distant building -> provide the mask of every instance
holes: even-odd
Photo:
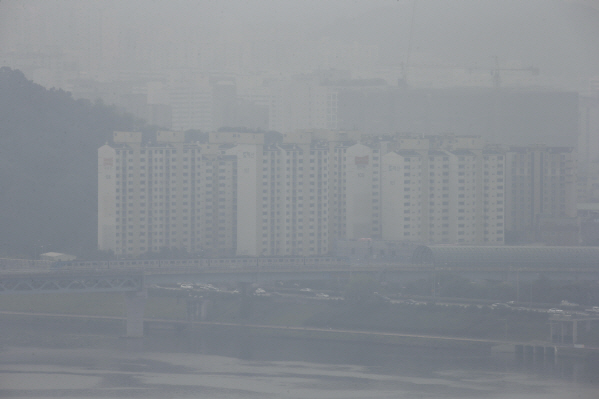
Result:
[[[576,216],[576,153],[573,148],[561,147],[549,147],[541,145],[522,147],[511,147],[507,154],[506,193],[506,224],[507,238],[511,243],[540,242],[547,240],[556,244],[577,243],[576,232],[572,227]],[[549,235],[549,230],[554,231],[553,238]],[[563,232],[556,236],[558,230]],[[565,234],[573,237],[566,238]]]
[[[325,129],[334,130],[338,128],[337,115],[337,89],[323,85],[312,77],[304,77],[288,81],[271,82],[268,87],[269,108],[269,129],[283,133],[288,133],[303,129]]]
[[[106,145],[99,149],[99,182],[98,245],[100,250],[112,250],[118,255],[137,255],[148,252],[157,252],[164,248],[175,248],[184,249],[190,253],[208,253],[223,256],[236,255],[236,243],[235,237],[237,206],[237,157],[226,154],[226,150],[217,144],[202,146],[184,142],[182,132],[159,132],[156,145],[141,147],[141,133],[115,132],[114,147]]]
[[[571,148],[536,146],[507,148],[487,145],[478,136],[374,136],[352,131],[306,130],[285,134],[282,140],[265,142],[263,133],[213,132],[206,143],[186,142],[182,132],[158,132],[156,144],[142,145],[140,133],[114,132],[114,143],[99,148],[99,181],[98,242],[100,249],[114,251],[117,255],[132,256],[174,248],[193,254],[212,256],[315,256],[349,251],[348,242],[386,242],[367,246],[380,257],[392,258],[415,244],[503,245],[507,236],[514,242],[543,242],[549,244],[574,245],[578,243],[575,194],[575,153]]]
[[[52,252],[48,252],[40,255],[40,260],[55,261],[71,261],[76,259],[76,256],[62,253]]]
[[[213,109],[213,98],[212,89],[208,84],[203,85],[192,79],[184,79],[173,82],[169,87],[168,92],[168,99],[171,110],[171,124],[173,130],[183,131],[191,129],[195,129],[207,132],[214,130]]]
[[[504,155],[501,150],[492,148],[483,149],[482,141],[478,137],[435,136],[419,138],[398,136],[388,141],[380,140],[367,145],[357,144],[347,149],[346,158],[345,210],[347,225],[345,233],[345,239],[371,238],[376,240],[454,244],[477,244],[490,243],[502,245],[504,238]]]
[[[127,132],[114,132],[114,145],[105,145],[99,149],[99,170],[98,246],[100,250],[112,250],[116,255],[133,256],[174,248],[208,256],[323,255],[329,252],[328,227],[328,146],[309,140],[264,146],[264,134],[220,132],[211,134],[207,144],[185,142],[183,132],[159,132],[156,144],[145,146],[141,145],[141,133]]]
[[[545,143],[550,146],[575,146],[579,125],[579,97],[577,92],[532,88],[528,89],[458,88],[436,89],[410,89],[388,86],[351,86],[337,87],[337,125],[339,129],[357,130],[377,135],[386,135],[392,133],[408,133],[420,136],[434,135],[438,132],[452,132],[465,135],[479,135],[488,143],[507,145],[528,145],[532,143]]]
[[[580,244],[584,246],[599,246],[599,203],[579,203],[577,207],[578,209],[578,217],[580,225]]]

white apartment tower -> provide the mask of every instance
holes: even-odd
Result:
[[[324,255],[329,252],[328,219],[328,147],[326,143],[299,137],[291,137],[283,144],[265,146],[263,134],[220,132],[210,134],[209,143],[185,143],[183,132],[158,132],[156,144],[143,146],[141,133],[115,132],[113,146],[105,145],[99,149],[99,176],[98,245],[100,250],[110,250],[120,256],[138,256],[145,253],[174,249],[212,256],[257,256],[288,255],[305,256]]]
[[[269,120],[269,129],[284,133],[288,133],[303,129],[326,129],[333,130],[337,129],[338,99],[337,89],[323,85],[311,78],[304,78],[286,82],[273,82],[270,87]]]
[[[99,190],[98,241],[100,250],[112,250],[116,255],[135,256],[148,252],[158,252],[165,248],[175,248],[192,253],[204,252],[222,255],[234,255],[236,247],[237,209],[237,158],[226,153],[217,145],[201,146],[184,142],[184,135],[180,132],[158,132],[156,145],[141,146],[141,133],[114,132],[114,147],[106,145],[99,149],[99,163],[101,167],[99,175]]]
[[[261,232],[263,255],[294,255],[304,256],[323,255],[329,253],[328,220],[328,148],[320,142],[304,142],[265,146],[262,164],[262,207]]]
[[[503,245],[505,234],[506,204],[505,194],[506,166],[506,157],[505,152],[497,149],[489,148],[483,151],[483,192],[482,196],[483,206],[483,243],[490,245]]]
[[[400,138],[393,141],[379,141],[369,145],[359,144],[347,148],[345,155],[346,184],[341,195],[345,195],[346,239],[366,238],[419,243],[446,244],[484,244],[502,245],[504,241],[504,156],[501,151],[483,150],[481,139],[469,137],[438,136],[426,138]]]
[[[422,156],[415,151],[403,150],[387,152],[383,157],[381,172],[381,186],[383,191],[382,200],[382,239],[394,241],[421,241],[422,211],[422,171]]]
[[[363,144],[355,144],[346,150],[343,157],[345,165],[345,188],[344,197],[345,207],[346,238],[350,240],[364,238],[381,239],[381,194],[380,187],[381,169],[380,150]]]
[[[287,134],[282,142],[264,144],[264,134],[224,132],[210,133],[208,143],[186,142],[183,132],[158,132],[155,144],[143,145],[141,133],[115,131],[112,145],[102,146],[98,152],[98,245],[100,250],[110,250],[120,256],[137,256],[146,253],[174,250],[210,256],[318,256],[329,254],[336,240],[374,239],[410,243],[499,245],[504,243],[505,185],[505,154],[500,148],[484,148],[480,139],[471,137],[438,136],[425,138],[403,137],[373,138],[353,132],[305,131]],[[550,174],[535,191],[552,189],[553,197],[543,200],[544,207],[561,212],[571,208],[572,199],[563,193],[567,184],[573,185],[565,174],[569,173],[567,157],[551,152],[543,158]],[[512,197],[524,196],[526,182],[512,179],[514,188]],[[520,159],[513,155],[514,165],[520,165]]]

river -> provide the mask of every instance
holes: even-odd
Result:
[[[178,332],[170,329],[149,330],[144,339],[125,339],[118,337],[122,327],[114,322],[49,320],[0,316],[0,398],[315,398],[392,398],[397,399],[460,398],[525,399],[587,399],[599,397],[599,364],[588,360],[560,359],[556,362],[535,362],[518,358],[512,353],[477,353],[461,350],[443,350],[378,344],[280,338],[273,338],[241,328],[197,328]]]

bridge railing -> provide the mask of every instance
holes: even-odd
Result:
[[[46,269],[51,267],[55,262],[48,260],[38,260],[20,259],[0,258],[0,270],[27,270]]]

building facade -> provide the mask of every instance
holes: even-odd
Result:
[[[329,254],[340,241],[369,240],[421,244],[449,244],[502,245],[504,241],[504,218],[506,206],[504,202],[505,154],[501,148],[484,147],[480,138],[468,136],[396,137],[372,137],[356,132],[333,132],[324,130],[289,133],[282,140],[265,144],[263,133],[211,132],[207,143],[186,142],[183,132],[158,132],[156,144],[142,145],[141,133],[115,132],[113,144],[99,148],[99,177],[98,244],[100,250],[112,250],[116,255],[132,256],[172,249],[183,250],[189,253],[210,256],[317,256]]]
[[[226,154],[218,145],[201,146],[184,142],[184,134],[179,132],[158,132],[156,146],[141,146],[141,133],[114,132],[114,147],[106,145],[99,149],[100,168],[99,185],[98,241],[100,250],[111,250],[117,255],[137,255],[148,252],[158,252],[164,248],[175,248],[192,253],[208,252],[223,255],[234,255],[236,251],[237,201],[237,157]]]
[[[509,232],[509,238],[515,242],[532,242],[547,241],[547,237],[542,237],[552,230],[559,229],[560,225],[572,234],[568,221],[576,217],[576,154],[573,148],[561,147],[549,147],[541,145],[522,147],[512,147],[507,154],[506,197],[506,207],[510,210],[506,215],[506,228]],[[563,243],[570,242],[576,243],[577,239],[562,237]],[[560,240],[549,240],[558,243]]]
[[[358,144],[347,149],[346,163],[347,181],[344,194],[348,200],[344,211],[347,222],[346,239],[370,238],[377,240],[448,244],[485,244],[504,245],[504,153],[496,149],[485,148],[479,137],[436,136],[425,138],[394,138],[390,140],[377,140],[369,146]]]
[[[204,144],[185,142],[183,132],[158,132],[156,144],[148,146],[142,145],[141,133],[129,132],[114,132],[113,145],[102,146],[99,150],[98,186],[99,190],[98,227],[98,246],[100,250],[111,250],[117,255],[134,256],[171,249],[183,250],[188,253],[212,256],[323,255],[329,253],[328,222],[328,148],[325,142],[282,143],[265,147],[263,134],[219,132],[210,134],[209,142]]]

